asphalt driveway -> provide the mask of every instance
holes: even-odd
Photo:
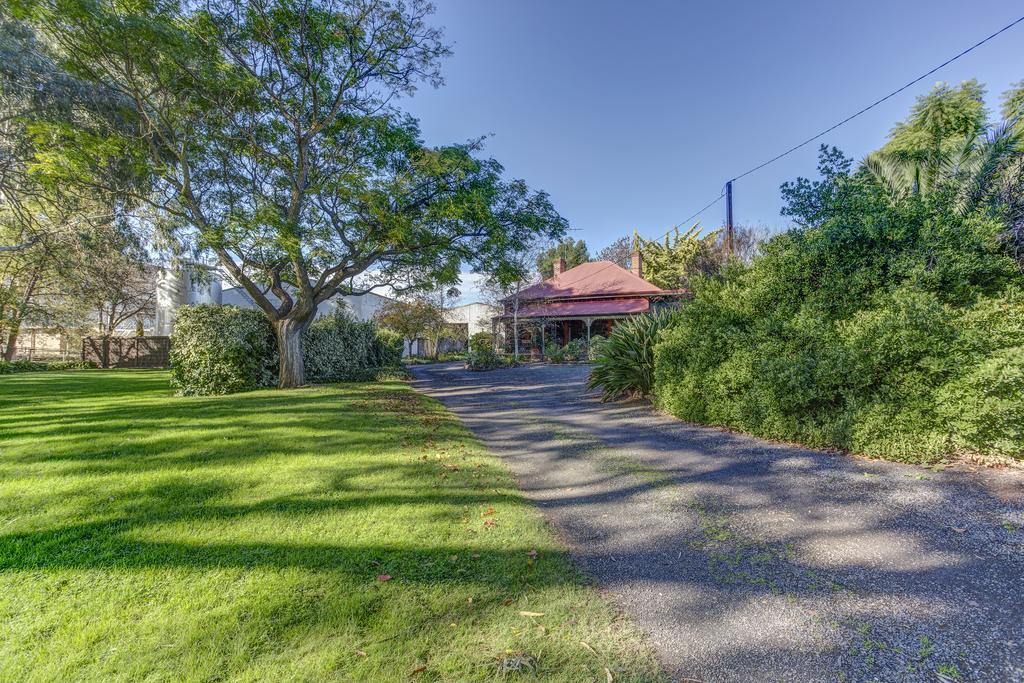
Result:
[[[642,402],[604,404],[585,390],[586,366],[532,366],[472,374],[454,364],[412,367],[415,387],[439,399],[510,466],[523,489],[560,532],[576,561],[647,633],[669,671],[680,681],[925,681],[948,680],[1024,681],[1024,476],[1019,472],[961,469],[940,471],[818,452],[683,423],[655,412]]]

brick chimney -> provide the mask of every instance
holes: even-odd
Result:
[[[554,260],[554,275],[558,275],[566,271],[566,264],[565,259],[561,257]]]
[[[634,250],[631,254],[630,271],[636,276],[641,278],[643,277],[642,270],[642,258],[639,250]]]

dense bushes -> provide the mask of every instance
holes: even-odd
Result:
[[[468,338],[468,350],[475,353],[484,352],[489,350],[493,351],[495,344],[494,335],[485,331],[481,331],[475,333]]]
[[[171,343],[172,382],[183,395],[225,394],[276,385],[278,354],[272,327],[264,314],[260,311],[229,306],[204,306],[183,307],[179,310]],[[342,312],[315,320],[306,331],[303,338],[303,357],[308,381],[318,383],[375,379],[378,369],[399,365],[403,341],[395,334],[377,329],[373,323],[353,320]]]
[[[0,375],[12,374],[24,372],[57,371],[62,370],[85,369],[91,369],[99,367],[94,361],[76,360],[40,362],[26,360],[6,361],[0,360]]]
[[[491,347],[482,347],[478,350],[469,352],[466,357],[465,367],[470,370],[479,371],[484,371],[515,366],[517,363],[514,357],[498,353]]]
[[[46,363],[47,370],[56,371],[67,370],[90,369],[97,369],[99,366],[96,362],[87,360],[63,360],[61,361],[51,361]]]
[[[661,335],[655,349],[655,397],[658,405],[685,420],[731,427],[764,436],[906,460],[932,460],[959,451],[1024,457],[1024,280],[1010,257],[1001,252],[997,238],[1002,224],[982,215],[959,216],[938,198],[912,198],[893,206],[868,188],[857,188],[855,210],[839,212],[815,227],[794,230],[771,239],[750,268],[735,267],[722,279],[696,283],[694,299]]]
[[[401,361],[404,348],[404,340],[400,334],[391,330],[378,328],[376,331],[376,338],[374,344],[374,365],[381,367],[393,367],[398,366]]]
[[[273,385],[276,381],[278,354],[272,326],[265,315],[260,311],[230,306],[200,305],[183,307],[178,312],[171,340],[172,383],[183,395],[229,394]]]
[[[375,324],[368,321],[355,321],[342,312],[316,319],[305,332],[303,343],[304,361],[307,381],[318,383],[349,381],[367,376],[364,370],[381,366],[383,360],[391,360],[394,355],[393,337],[388,336],[388,342],[378,341]],[[400,347],[397,354],[400,360],[401,354]]]
[[[636,316],[617,322],[607,339],[601,338],[593,345],[595,366],[590,376],[588,388],[602,387],[604,401],[627,394],[647,395],[652,391],[654,371],[654,345],[659,331],[669,324],[673,317],[673,311],[661,310],[653,313]]]

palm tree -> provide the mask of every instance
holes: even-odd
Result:
[[[892,202],[897,203],[913,195],[925,195],[941,191],[951,194],[953,209],[962,217],[981,209],[1003,220],[1007,226],[1004,236],[1011,251],[1024,269],[1024,119],[1017,115],[994,125],[983,124],[984,110],[980,100],[983,89],[973,80],[955,90],[941,85],[919,100],[908,120],[897,125],[885,147],[867,156],[861,163],[861,170],[874,180]]]

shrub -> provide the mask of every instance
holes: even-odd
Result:
[[[37,362],[25,360],[17,360],[15,361],[0,361],[0,374],[12,374],[26,372],[46,371],[48,367],[46,363]]]
[[[278,354],[272,326],[261,311],[228,306],[201,305],[181,308],[174,329],[171,346],[172,382],[183,395],[228,394],[277,384]],[[373,322],[355,320],[343,311],[313,321],[303,335],[303,356],[307,381],[314,383],[374,380],[382,367],[394,368],[400,364],[403,343],[396,333],[377,329]]]
[[[487,349],[468,353],[466,359],[465,367],[470,370],[477,371],[484,371],[507,367],[511,367],[517,365],[516,360],[512,357],[496,353],[491,347]]]
[[[270,386],[276,383],[277,359],[277,348],[271,324],[262,312],[228,305],[198,305],[179,308],[171,340],[172,383],[182,395],[228,394]]]
[[[25,360],[7,361],[0,360],[0,375],[12,374],[26,372],[57,371],[79,369],[88,369],[97,368],[98,366],[95,362],[82,360],[71,360],[42,362]]]
[[[566,361],[571,362],[585,361],[589,359],[589,347],[586,339],[582,338],[577,338],[569,342],[564,348],[564,356]]]
[[[494,336],[488,332],[483,331],[472,334],[468,341],[468,348],[470,352],[483,352],[494,349]]]
[[[659,331],[669,324],[673,317],[673,311],[661,310],[652,313],[634,316],[618,322],[613,328],[609,337],[598,345],[595,366],[588,381],[588,388],[602,387],[603,400],[610,400],[626,394],[648,395],[653,388],[654,361],[653,349]]]
[[[307,382],[324,383],[354,380],[365,376],[365,369],[379,367],[383,356],[387,356],[390,350],[377,346],[377,332],[373,323],[353,320],[346,312],[338,312],[314,320],[305,332],[303,340],[303,356]]]
[[[52,361],[47,364],[47,370],[65,370],[88,369],[94,369],[99,367],[97,363],[93,361],[81,360],[66,360],[62,361]]]
[[[374,346],[374,355],[375,361],[374,365],[381,367],[394,367],[400,365],[404,348],[404,340],[398,333],[388,329],[376,329],[376,334]]]
[[[565,349],[554,342],[548,342],[545,348],[544,354],[545,360],[549,363],[555,363],[557,364],[564,363],[566,359]]]
[[[731,427],[763,436],[908,461],[933,461],[961,451],[1024,457],[1024,397],[1020,350],[1024,345],[1024,300],[1021,275],[995,239],[999,223],[983,216],[960,217],[939,203],[913,198],[893,207],[866,193],[855,202],[856,210],[839,213],[816,227],[792,230],[768,241],[750,267],[733,266],[721,279],[696,281],[693,297],[654,345],[656,405],[687,421]]]

